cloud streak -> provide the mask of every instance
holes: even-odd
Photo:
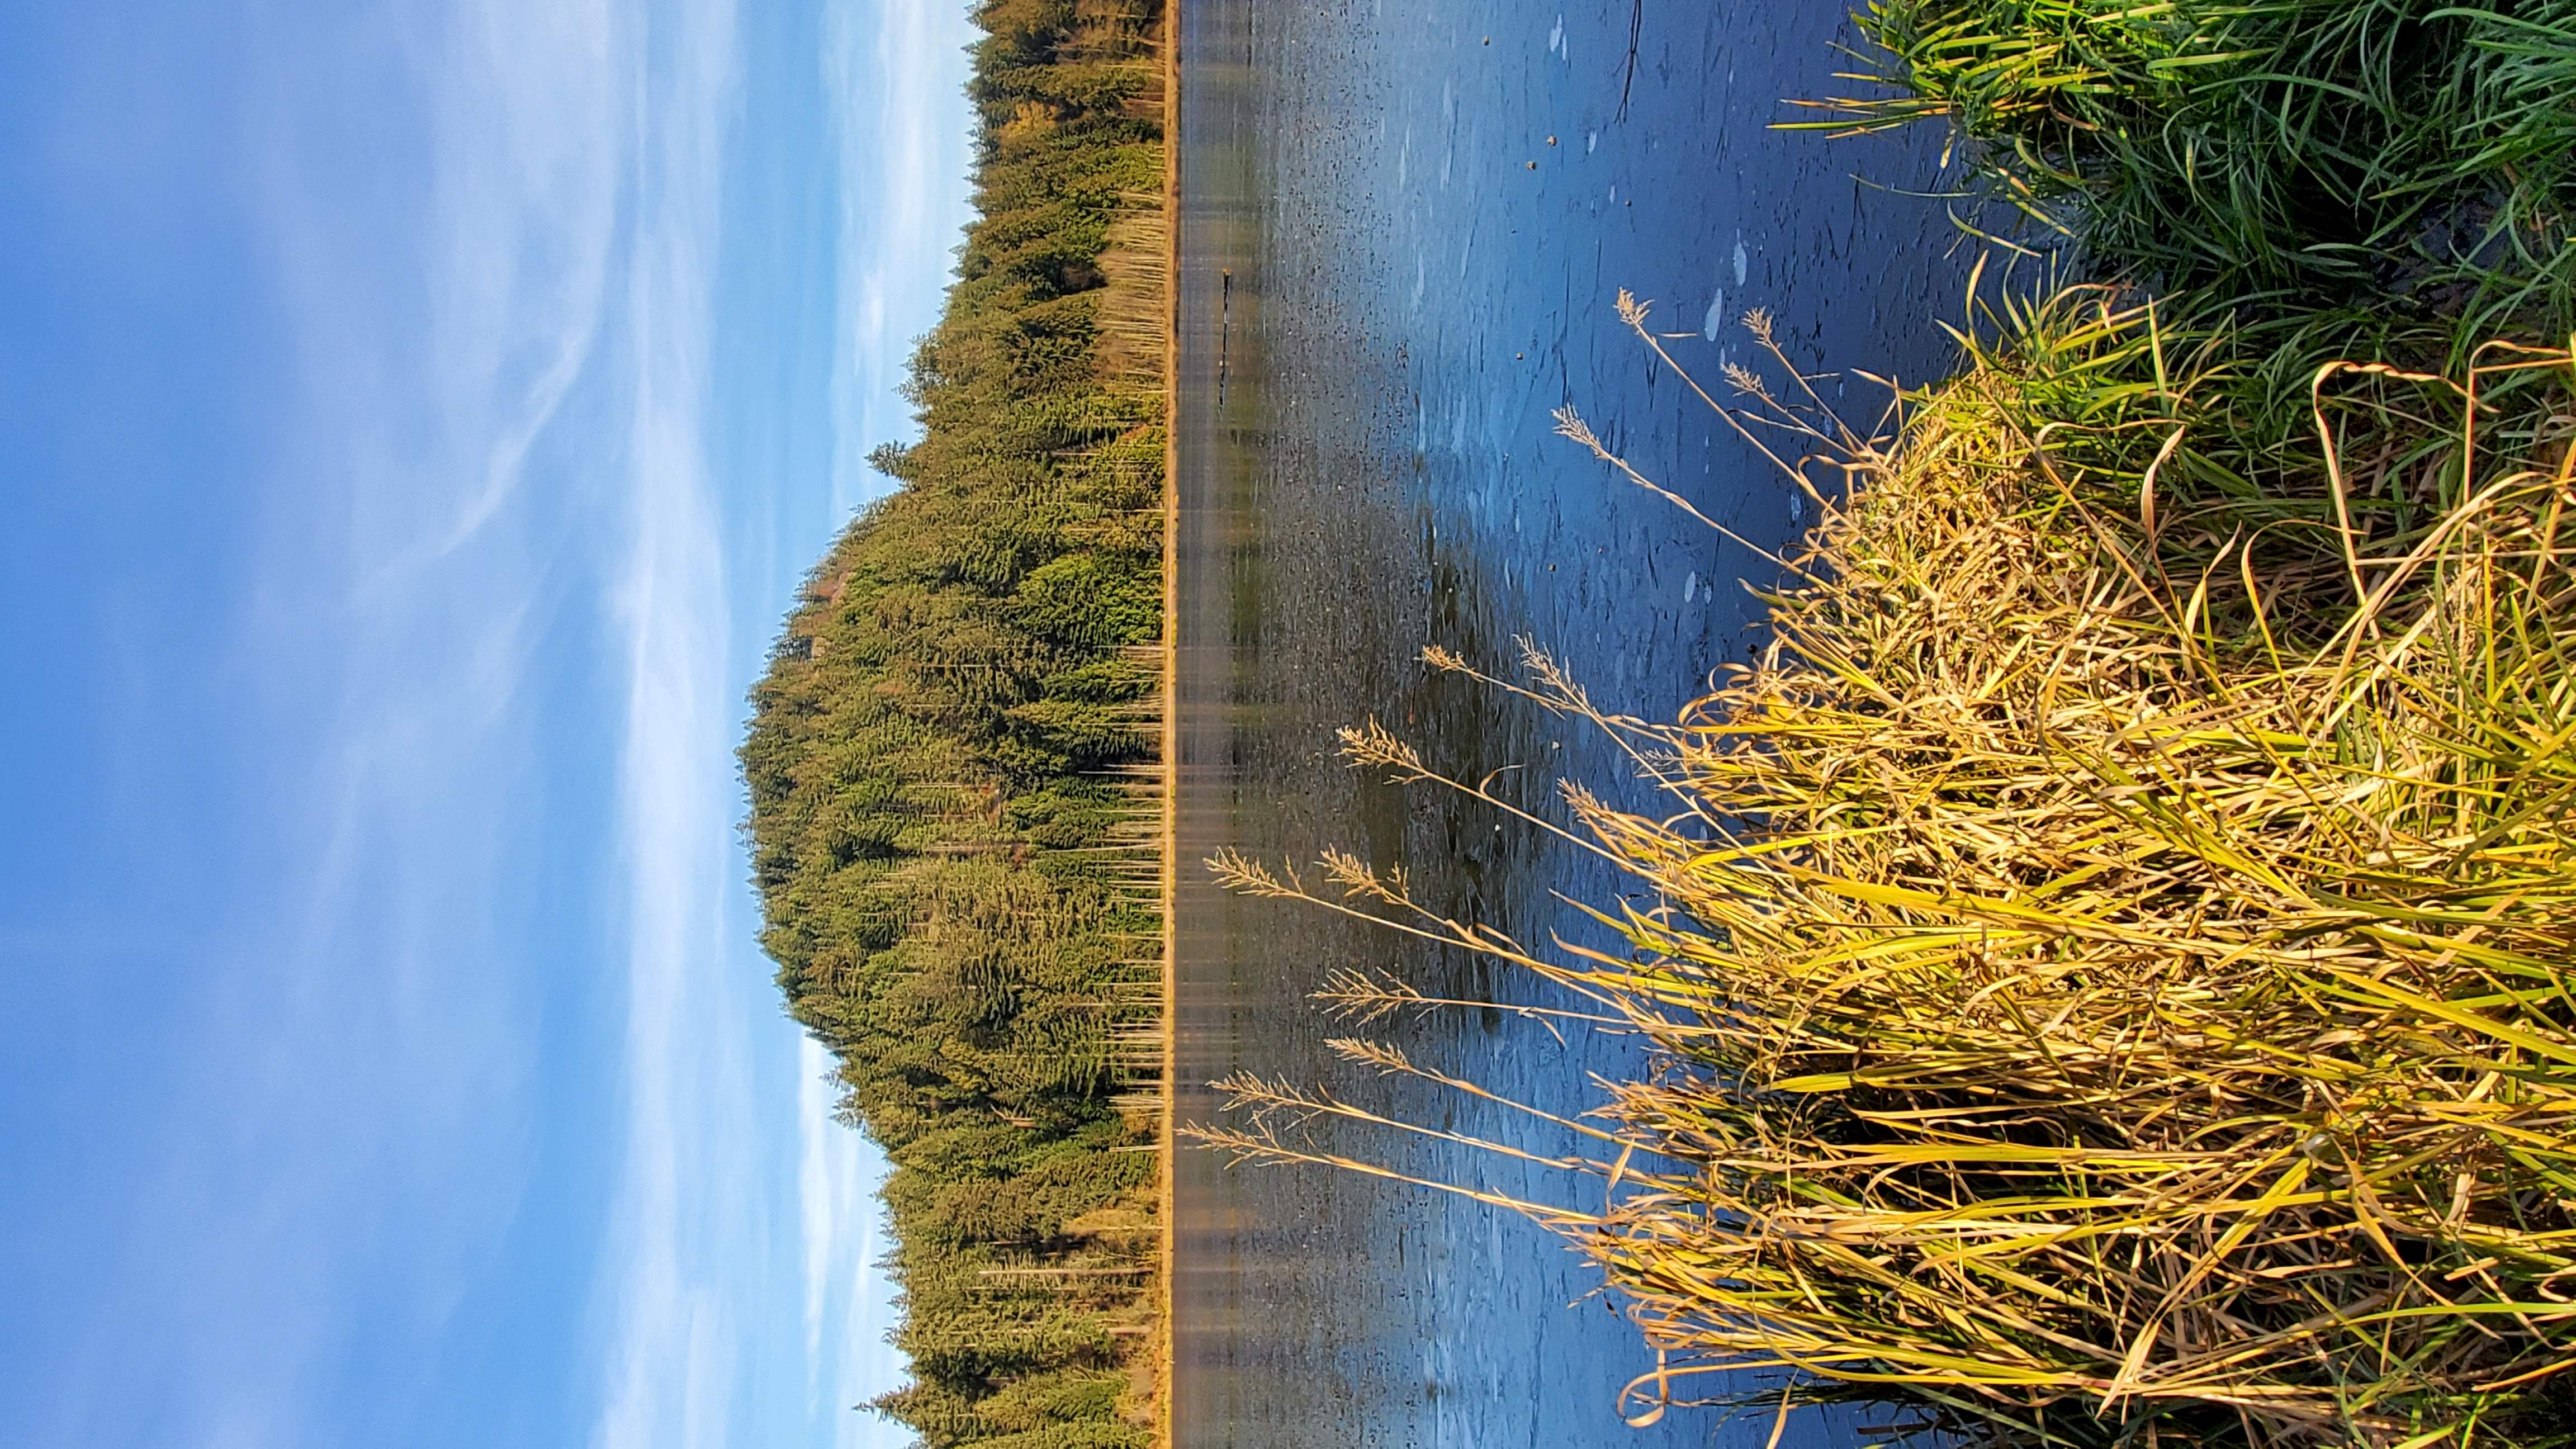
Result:
[[[826,80],[838,122],[841,174],[840,339],[832,390],[835,426],[834,505],[841,515],[883,493],[889,485],[869,472],[865,455],[880,442],[910,438],[915,430],[897,390],[907,375],[912,340],[932,327],[962,228],[969,217],[969,112],[963,97],[966,46],[977,37],[961,6],[941,0],[883,0],[867,26],[868,8],[844,0],[827,17]]]
[[[609,1289],[605,1399],[593,1440],[600,1449],[713,1449],[734,1439],[748,1369],[738,1354],[753,1339],[735,1297],[766,1255],[765,1167],[757,1147],[750,1017],[729,972],[737,957],[727,902],[740,865],[729,847],[735,798],[730,761],[733,671],[718,508],[710,476],[711,318],[719,255],[726,126],[739,107],[734,15],[729,2],[704,0],[673,14],[642,55],[650,92],[635,179],[636,230],[624,307],[625,366],[633,396],[626,455],[634,532],[615,595],[628,681],[619,789],[628,862],[627,1147],[603,1280]]]
[[[188,344],[228,346],[248,414],[193,425],[239,430],[248,459],[236,476],[186,473],[211,446],[170,424],[156,463],[182,480],[134,508],[136,557],[161,548],[197,610],[134,641],[134,700],[113,719],[164,789],[91,828],[160,836],[181,798],[197,806],[171,871],[120,883],[131,927],[167,942],[134,951],[177,1029],[152,1041],[121,1020],[100,1025],[101,1048],[153,1060],[169,1082],[138,1127],[85,1104],[91,1168],[119,1185],[110,1221],[85,1226],[81,1291],[40,1309],[67,1362],[46,1387],[50,1442],[292,1446],[403,1442],[402,1428],[349,1434],[374,1408],[421,1395],[431,1354],[524,1207],[534,1168],[540,985],[514,971],[538,946],[521,887],[546,864],[529,798],[549,708],[532,700],[546,632],[565,603],[564,498],[530,499],[531,457],[597,357],[624,157],[611,0],[412,0],[355,10],[286,0],[203,17],[237,52],[174,56],[160,15],[103,13],[116,45],[98,65],[202,142],[230,211],[202,225],[250,254],[234,272],[158,259],[229,294],[175,301],[159,335],[128,342],[141,367]],[[189,231],[148,229],[132,246],[196,250]],[[241,533],[180,531],[234,516]],[[241,86],[238,111],[211,80]]]
[[[808,1038],[800,1050],[800,1191],[806,1294],[807,1397],[816,1410],[836,1425],[831,1442],[843,1449],[901,1445],[909,1436],[895,1426],[852,1409],[900,1385],[905,1373],[901,1356],[887,1340],[897,1323],[890,1286],[875,1265],[890,1246],[881,1235],[883,1213],[873,1197],[888,1167],[880,1151],[835,1119],[834,1065],[830,1053]]]

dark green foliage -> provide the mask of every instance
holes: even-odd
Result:
[[[1862,21],[1890,55],[1881,77],[1906,93],[1899,100],[1846,103],[1867,127],[1933,114],[1951,118],[2007,195],[2121,279],[2165,291],[2203,290],[2271,314],[2356,310],[2381,319],[2460,323],[2464,335],[2529,334],[2561,339],[2576,316],[2576,253],[2569,246],[2576,166],[2576,0],[2190,0],[2141,6],[2113,0],[1877,0]]]
[[[2455,503],[2448,430],[2381,426],[2389,380],[2339,363],[2377,364],[2463,377],[2477,365],[2482,433],[2512,449],[2547,455],[2567,397],[2557,369],[2504,369],[2516,356],[2494,344],[2564,345],[2576,324],[2576,0],[1877,0],[1860,18],[1889,96],[1827,103],[1860,130],[1944,117],[1994,193],[2073,246],[2072,259],[2098,291],[1980,306],[1970,352],[2027,395],[2008,404],[2026,428],[2048,427],[2059,466],[2151,512],[2163,540],[2216,546],[2241,527],[2279,588],[2339,588],[2347,550],[2410,537]],[[2319,427],[2334,431],[2346,477],[2328,475]],[[2302,600],[2283,594],[2274,603],[2295,619]],[[2315,560],[2312,574],[2286,568],[2301,553]]]
[[[793,1016],[838,1056],[843,1117],[886,1147],[896,1167],[886,1190],[914,1384],[877,1404],[933,1448],[974,1444],[1126,1449],[1150,1438],[1129,1365],[1151,1338],[1157,1183],[1149,1127],[1119,1112],[1115,1029],[1151,1023],[1160,921],[1135,889],[1138,828],[1149,804],[1119,787],[1122,769],[1152,760],[1159,632],[1164,401],[1158,390],[1104,381],[1095,357],[1111,214],[1163,185],[1157,73],[1144,48],[1159,11],[1136,0],[986,4],[972,92],[979,114],[978,209],[940,327],[918,345],[909,392],[926,435],[871,455],[903,487],[855,521],[816,568],[753,697],[755,718],[743,751],[753,869],[767,914],[763,938]]]

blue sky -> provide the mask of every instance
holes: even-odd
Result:
[[[0,830],[0,1441],[15,1446],[795,1446],[899,1442],[850,1404],[892,1384],[868,1149],[831,1121],[822,1061],[783,1017],[755,944],[731,757],[748,684],[802,570],[872,487],[862,455],[910,426],[894,388],[912,337],[929,326],[964,211],[963,0],[27,0],[0,12]]]

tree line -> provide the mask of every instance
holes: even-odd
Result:
[[[1160,375],[1164,152],[1159,0],[988,0],[974,15],[975,208],[940,324],[916,348],[907,389],[922,437],[871,457],[899,486],[853,521],[808,576],[758,685],[742,761],[765,946],[792,1016],[836,1054],[842,1118],[883,1146],[895,1167],[885,1191],[912,1383],[873,1405],[914,1429],[927,1449],[1118,1449],[1150,1443],[1159,1387],[1158,1099],[1160,979],[1157,776],[1165,403]]]

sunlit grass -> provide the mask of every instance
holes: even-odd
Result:
[[[1211,863],[1238,890],[1301,898],[1517,965],[1569,993],[1549,1028],[1641,1032],[1666,1065],[1579,1121],[1517,1107],[1563,1137],[1561,1150],[1423,1128],[1293,1083],[1226,1081],[1241,1118],[1198,1135],[1246,1157],[1395,1172],[1304,1135],[1312,1115],[1442,1138],[1566,1175],[1546,1202],[1445,1182],[1548,1223],[1598,1260],[1664,1365],[1628,1388],[1629,1412],[1743,1392],[1733,1369],[1788,1374],[1788,1400],[1879,1399],[1979,1443],[2542,1445],[2576,1443],[2555,1379],[2576,1356],[2576,528],[2565,352],[2491,347],[2453,377],[2320,367],[2301,456],[2276,448],[2262,488],[2238,486],[2225,435],[2224,337],[2087,290],[2010,311],[1961,377],[1918,398],[1892,433],[1848,426],[1779,358],[1779,382],[1737,369],[1722,411],[1828,511],[1773,602],[1770,647],[1670,725],[1614,715],[1534,647],[1508,680],[1436,648],[1426,658],[1601,729],[1625,748],[1656,802],[1641,813],[1567,784],[1560,819],[1451,778],[1374,724],[1344,735],[1354,764],[1486,802],[1614,863],[1638,888],[1593,912],[1594,944],[1533,948],[1420,903],[1406,879],[1332,852],[1315,880],[1232,856]],[[1366,1022],[1443,1003],[1345,973],[1329,1004]],[[1513,1107],[1382,1042],[1353,1038],[1345,1057]],[[1626,470],[1570,413],[1562,431]],[[1661,353],[1643,307],[1622,300],[1628,323]]]
[[[1822,103],[1835,129],[1877,129],[1935,116],[1951,123],[1974,165],[2044,230],[2076,239],[2101,273],[2168,293],[2196,288],[2304,328],[2330,316],[2348,337],[2415,331],[2412,342],[2530,333],[2563,338],[2576,321],[2576,252],[2568,247],[2576,187],[2576,0],[1878,0],[1860,18],[1873,49],[1863,79],[1894,91]]]
[[[1212,863],[1236,889],[1312,901],[1515,965],[1568,995],[1522,1012],[1549,1029],[1640,1032],[1661,1064],[1584,1121],[1535,1112],[1361,1037],[1341,1053],[1532,1117],[1535,1139],[1427,1129],[1294,1083],[1224,1082],[1243,1117],[1201,1136],[1240,1155],[1402,1174],[1299,1129],[1315,1116],[1435,1138],[1562,1174],[1558,1191],[1431,1183],[1532,1214],[1598,1259],[1661,1360],[1624,1398],[1640,1420],[1690,1399],[1879,1400],[1923,1430],[1989,1444],[2576,1445],[2576,1100],[2576,579],[2568,337],[2576,328],[2576,0],[2261,0],[2133,5],[2102,0],[1882,0],[1863,18],[1882,94],[1826,103],[1844,131],[1946,119],[1976,170],[2097,286],[1993,303],[1961,331],[1964,370],[1883,426],[1848,427],[1786,362],[1706,399],[1824,508],[1825,524],[1780,569],[1770,648],[1670,725],[1611,714],[1535,647],[1510,679],[1435,648],[1425,658],[1607,732],[1653,791],[1641,812],[1568,784],[1555,816],[1451,777],[1375,724],[1344,736],[1353,763],[1498,808],[1612,863],[1639,887],[1593,913],[1591,943],[1534,948],[1420,902],[1404,877],[1328,852],[1318,880],[1235,857]],[[1324,1001],[1362,1024],[1458,1005],[1345,972]],[[1623,460],[1570,410],[1559,431],[1631,481],[1718,525]],[[1638,337],[1680,372],[1640,305],[1621,301]]]

